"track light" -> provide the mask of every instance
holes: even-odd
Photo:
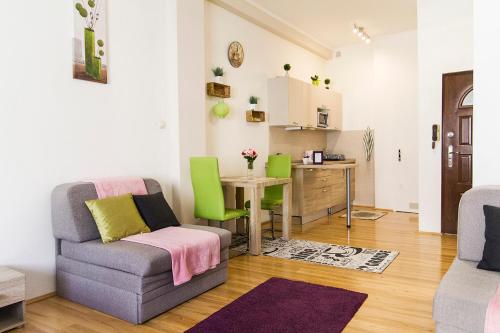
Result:
[[[355,24],[354,24],[352,32],[357,35],[359,37],[367,44],[371,43],[371,37],[366,33],[365,32],[363,27],[358,26]]]

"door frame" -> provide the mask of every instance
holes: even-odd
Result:
[[[441,209],[440,220],[441,218],[441,233],[443,233],[444,227],[444,221],[443,217],[444,211],[443,207],[444,201],[444,193],[445,187],[444,178],[444,173],[445,171],[443,161],[443,152],[445,152],[447,148],[445,145],[445,140],[443,139],[444,131],[443,132],[444,124],[444,106],[445,108],[444,92],[445,78],[451,76],[465,74],[472,74],[475,72],[472,70],[464,70],[466,71],[451,72],[442,74],[441,99],[442,99],[441,112],[441,127],[440,131],[441,149],[441,153],[439,157],[440,162],[441,184],[441,195],[440,197],[441,201],[440,205]],[[474,136],[474,131],[472,131],[472,139]],[[472,164],[472,173],[474,169]],[[474,89],[474,84],[471,88]],[[474,142],[473,138],[472,140],[473,144]],[[473,107],[474,110],[474,104]]]

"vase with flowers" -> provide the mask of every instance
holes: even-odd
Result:
[[[247,177],[249,178],[253,178],[253,164],[256,159],[258,156],[258,154],[255,149],[251,148],[242,151],[241,154],[243,158],[247,160]]]

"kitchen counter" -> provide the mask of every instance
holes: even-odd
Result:
[[[355,159],[347,159],[343,161],[326,161],[322,164],[310,164],[296,163],[292,163],[292,169],[342,169],[353,168],[357,166],[356,161]]]

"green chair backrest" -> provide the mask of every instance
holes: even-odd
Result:
[[[280,178],[291,178],[291,166],[292,160],[291,155],[287,154],[285,155],[269,155],[268,160],[266,174],[267,177]],[[265,187],[264,194],[264,198],[268,200],[283,200],[283,185],[276,185],[274,186]]]
[[[195,205],[195,217],[205,219],[219,221],[224,220],[225,210],[224,197],[222,187],[220,180],[219,170],[217,158],[213,157],[192,157],[190,160],[190,171],[192,184],[194,193]]]

